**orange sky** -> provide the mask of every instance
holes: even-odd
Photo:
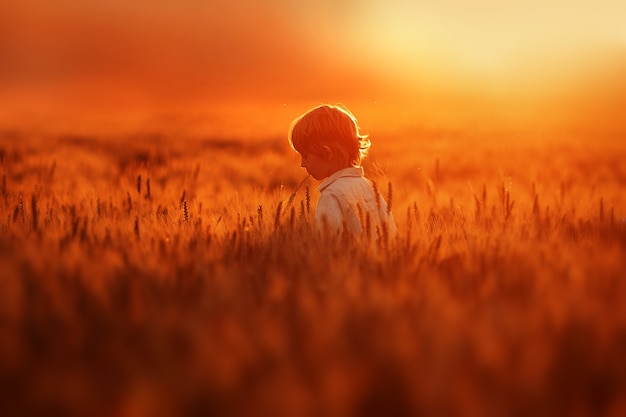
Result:
[[[23,127],[26,122],[68,130],[80,126],[103,124],[145,128],[152,123],[197,124],[208,132],[223,134],[281,134],[291,119],[310,106],[326,101],[346,103],[356,114],[372,123],[459,126],[468,123],[506,122],[527,124],[551,122],[598,125],[615,130],[624,129],[619,112],[626,107],[626,4],[622,1],[499,1],[319,0],[311,3],[292,0],[235,0],[222,2],[193,0],[114,1],[88,2],[76,0],[9,0],[0,7],[0,122],[4,128]]]

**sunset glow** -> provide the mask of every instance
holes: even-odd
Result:
[[[54,126],[60,118],[88,124],[113,120],[139,125],[164,115],[189,120],[210,119],[216,132],[232,131],[241,134],[244,130],[229,121],[240,108],[257,112],[251,119],[261,119],[260,125],[248,126],[255,132],[275,134],[301,109],[324,101],[353,103],[377,123],[382,120],[403,125],[418,117],[424,125],[476,120],[478,110],[490,115],[478,117],[481,121],[510,120],[549,103],[556,120],[581,122],[580,113],[591,113],[616,130],[623,128],[613,114],[616,104],[623,104],[626,88],[622,75],[626,67],[626,7],[619,1],[580,2],[499,2],[488,0],[472,2],[349,1],[307,3],[276,0],[261,3],[245,0],[223,3],[181,2],[165,1],[127,4],[120,1],[89,5],[74,0],[55,2],[16,1],[2,6],[3,24],[0,47],[3,58],[0,104],[3,126],[22,125],[24,117]],[[260,113],[277,125],[264,123]],[[495,116],[492,109],[499,108],[504,114]]]

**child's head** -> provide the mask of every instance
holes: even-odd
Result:
[[[358,166],[366,155],[371,143],[367,136],[360,134],[356,118],[347,108],[336,105],[328,105],[324,104],[312,109],[297,118],[293,121],[289,130],[288,138],[292,147],[303,156],[312,154],[317,156],[330,155],[333,163],[340,167]]]

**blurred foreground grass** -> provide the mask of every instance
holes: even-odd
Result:
[[[138,135],[117,138],[93,137],[30,137],[6,131],[0,141],[1,182],[0,219],[0,411],[1,415],[152,416],[239,415],[271,416],[420,415],[623,415],[626,411],[626,287],[624,272],[626,251],[625,146],[615,142],[554,140],[424,132],[400,138],[377,138],[365,166],[366,172],[390,198],[400,234],[394,239],[380,239],[369,246],[355,241],[326,242],[312,229],[317,185],[311,180],[290,204],[287,199],[305,174],[284,139],[244,141]]]

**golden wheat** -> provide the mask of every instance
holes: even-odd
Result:
[[[155,148],[150,141],[105,139],[2,142],[3,198],[0,204],[0,375],[6,386],[2,398],[3,415],[299,415],[618,415],[626,411],[626,353],[623,341],[626,330],[624,263],[626,252],[623,146],[612,143],[584,149],[556,141],[552,153],[533,143],[503,147],[477,146],[468,154],[454,136],[443,147],[412,139],[373,149],[364,167],[375,183],[388,183],[387,198],[400,232],[392,239],[386,230],[373,230],[366,214],[364,244],[358,240],[327,241],[316,231],[313,213],[317,195],[309,190],[297,165],[285,167],[291,151],[281,140],[266,148],[209,140],[172,141]]]

